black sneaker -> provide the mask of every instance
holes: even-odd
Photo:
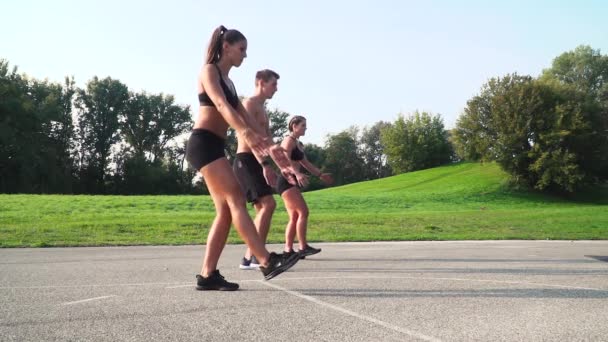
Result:
[[[239,266],[240,269],[245,270],[258,269],[259,267],[259,263],[255,257],[256,256],[251,256],[251,259],[246,259],[248,258],[243,257],[241,262]]]
[[[288,252],[283,252],[282,255],[286,256],[284,257],[289,257],[295,254],[300,255],[300,256],[299,259],[302,260],[300,259],[305,259],[305,256],[303,256],[298,253],[300,252],[295,252],[293,249]]]
[[[284,251],[282,254],[284,257],[290,257],[295,254],[297,253],[292,249],[293,250],[291,250],[287,252]]]
[[[231,291],[236,291],[240,286],[236,283],[231,283],[225,280],[225,279],[219,272],[219,270],[216,270],[207,277],[204,277],[199,274],[196,276],[197,282],[196,289],[201,291],[208,290]]]
[[[284,272],[296,264],[299,259],[299,255],[295,253],[288,256],[284,254],[279,255],[271,251],[267,267],[260,266],[259,268],[262,272],[265,278],[265,280],[269,280]]]
[[[314,248],[307,244],[305,248],[298,251],[299,255],[300,253],[300,258],[303,259],[307,256],[316,254],[322,251],[321,250],[321,249]]]

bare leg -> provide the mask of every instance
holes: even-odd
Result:
[[[307,240],[306,236],[309,211],[306,203],[299,189],[294,187],[283,192],[282,197],[285,203],[290,219],[286,228],[286,238],[285,249],[289,250],[293,248],[294,238],[297,232],[300,249],[304,249],[307,245]]]
[[[258,234],[261,240],[265,243],[269,232],[272,216],[274,212],[276,207],[276,203],[272,195],[268,195],[258,199],[258,200],[254,205],[256,212],[256,216],[254,222],[257,229]],[[248,247],[245,254],[245,258],[250,259],[251,257],[251,251]]]
[[[258,234],[254,224],[246,209],[245,198],[229,163],[225,158],[221,158],[201,168],[201,171],[219,214],[209,232],[208,243],[203,264],[201,275],[206,277],[216,269],[218,260],[226,242],[230,226],[230,220],[233,222],[240,236],[263,266],[268,265],[269,254]],[[225,213],[227,208],[229,215]]]
[[[289,252],[293,250],[293,244],[295,239],[296,233],[296,224],[298,219],[298,215],[297,211],[293,210],[287,210],[289,218],[286,228],[285,233],[285,244],[284,251]]]
[[[203,266],[200,274],[206,277],[212,272],[217,269],[217,263],[224,247],[229,233],[231,221],[231,217],[229,208],[226,202],[218,202],[214,197],[215,208],[216,206],[217,215],[209,231],[207,241]]]

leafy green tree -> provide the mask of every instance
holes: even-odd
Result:
[[[387,162],[387,158],[384,152],[384,147],[381,140],[381,132],[386,129],[390,128],[391,124],[383,121],[380,121],[368,128],[366,126],[362,131],[361,136],[359,140],[361,155],[365,163],[365,179],[369,180],[381,178],[389,176],[392,172],[390,167]]]
[[[162,158],[167,152],[167,144],[178,136],[189,131],[192,127],[192,123],[189,106],[184,107],[174,104],[174,97],[170,95],[151,95],[144,93],[131,94],[121,117],[121,130],[124,140],[133,150],[135,155],[143,157],[152,162],[158,158]]]
[[[442,119],[440,115],[434,115],[424,112],[421,113],[417,111],[407,117],[400,115],[392,125],[382,130],[381,141],[385,148],[385,154],[387,155],[388,163],[395,174],[435,167],[443,164],[448,163],[452,160],[452,149],[448,140],[447,132],[444,127]]]
[[[510,174],[514,182],[541,190],[573,192],[579,187],[605,178],[600,171],[606,158],[599,152],[606,149],[606,139],[601,130],[602,106],[579,87],[551,78],[534,79],[530,77],[513,74],[500,78],[492,78],[482,89],[482,93],[469,101],[464,116],[458,121],[456,132],[461,141],[465,141],[463,131],[470,137],[478,137],[467,141],[469,151],[476,151],[485,160],[495,160]]]
[[[340,185],[352,183],[364,180],[364,170],[365,164],[363,159],[360,155],[358,148],[357,137],[357,131],[354,126],[344,131],[334,135],[328,135],[326,139],[324,150],[325,157],[324,170],[333,174],[334,182],[335,185]]]
[[[596,99],[600,99],[601,95],[605,93],[608,82],[608,55],[602,55],[600,50],[594,50],[590,46],[580,45],[572,51],[566,52],[557,57],[553,60],[551,68],[545,69],[541,78],[544,80],[556,80],[564,84],[569,84],[573,86],[578,90],[586,93]]]
[[[116,159],[116,174],[113,181],[118,182],[117,190],[126,194],[173,194],[189,192],[189,188],[183,185],[183,159],[175,155],[177,150],[168,144],[178,136],[191,130],[192,124],[189,107],[184,107],[174,104],[174,96],[154,95],[143,93],[131,93],[123,113],[120,117],[122,138],[126,144]],[[182,170],[177,166],[182,165]]]
[[[326,153],[323,147],[310,143],[306,143],[304,146],[306,158],[314,165],[316,166],[323,172],[327,169],[325,166]],[[310,191],[320,189],[327,187],[326,185],[321,182],[319,178],[312,176],[309,179],[309,185],[305,189],[305,191]]]
[[[33,101],[35,111],[41,125],[40,130],[35,134],[39,135],[35,142],[37,146],[37,160],[41,165],[37,168],[38,175],[37,179],[38,187],[37,192],[48,193],[54,193],[71,192],[75,174],[75,164],[72,156],[74,144],[74,130],[72,118],[72,102],[75,91],[74,78],[66,78],[63,85],[46,81],[41,82],[36,80],[31,80],[29,95]]]
[[[456,126],[453,130],[453,134],[452,139],[455,152],[460,159],[469,161],[492,160],[494,157],[491,149],[492,143],[496,138],[496,133],[489,125],[491,114],[491,107],[490,102],[492,95],[487,89],[487,85],[484,85],[480,94],[467,101],[467,105],[462,115],[457,119]]]
[[[29,86],[27,78],[19,74],[14,66],[11,71],[7,60],[0,60],[0,179],[1,191],[10,193],[19,192],[31,192],[35,190],[31,182],[34,177],[35,169],[26,164],[36,156],[35,134],[40,128],[40,122],[36,117],[32,101],[28,96]]]
[[[608,55],[602,55],[600,50],[595,50],[588,46],[581,45],[572,51],[566,52],[554,59],[551,68],[544,70],[541,80],[550,84],[558,83],[561,87],[557,91],[562,99],[566,97],[575,101],[556,109],[561,118],[559,123],[563,124],[565,118],[572,118],[572,128],[564,138],[567,143],[576,147],[576,163],[584,175],[582,183],[587,184],[595,184],[605,181],[608,176]],[[569,108],[570,114],[563,114],[564,108]],[[568,151],[573,151],[571,146]]]
[[[129,97],[127,86],[109,77],[102,79],[95,77],[87,83],[86,89],[79,89],[76,96],[75,105],[78,117],[79,159],[80,176],[85,192],[103,193],[105,189],[105,180],[109,174],[109,166],[111,147],[119,141],[119,119],[127,105]]]
[[[288,119],[291,115],[288,112],[282,111],[277,108],[270,110],[266,109],[268,115],[270,126],[270,130],[272,137],[275,142],[280,142],[284,136],[288,133]]]
[[[70,109],[73,92],[73,80],[67,78],[65,85],[35,80],[19,74],[16,67],[9,71],[8,61],[0,59],[0,160],[0,192],[46,193],[53,192],[70,192],[72,183],[72,160],[70,155],[72,124]]]

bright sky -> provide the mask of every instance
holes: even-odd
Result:
[[[94,76],[115,78],[126,84],[131,90],[175,95],[177,104],[190,105],[194,119],[197,110],[196,81],[211,33],[220,24],[240,30],[248,39],[248,57],[240,68],[232,70],[230,74],[241,96],[253,93],[255,71],[269,67],[280,74],[279,90],[268,106],[308,117],[309,130],[303,141],[323,145],[326,135],[338,133],[352,125],[363,127],[381,120],[394,121],[399,113],[407,114],[417,109],[441,114],[447,128],[452,128],[467,102],[489,78],[515,72],[537,76],[558,55],[583,43],[608,54],[608,2],[601,0],[476,1],[470,0],[387,1],[330,1],[326,0],[292,1],[269,0],[263,1],[185,1],[65,0],[44,1],[21,0],[4,2],[1,7],[0,34],[0,56],[32,77],[61,82],[66,75],[74,75],[77,85],[82,87]]]

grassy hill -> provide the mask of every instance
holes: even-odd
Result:
[[[507,185],[507,175],[494,164],[461,163],[387,178],[305,193],[310,209],[309,236],[310,241],[442,240],[475,239],[608,239],[608,188],[599,188],[579,194],[572,200],[531,192],[510,190]],[[202,244],[214,216],[213,204],[209,196],[78,196],[56,195],[0,195],[0,247],[37,246],[73,246],[159,244]],[[281,199],[276,196],[278,205],[269,237],[270,242],[282,242],[287,217]],[[231,243],[241,242],[234,229],[228,238]]]

